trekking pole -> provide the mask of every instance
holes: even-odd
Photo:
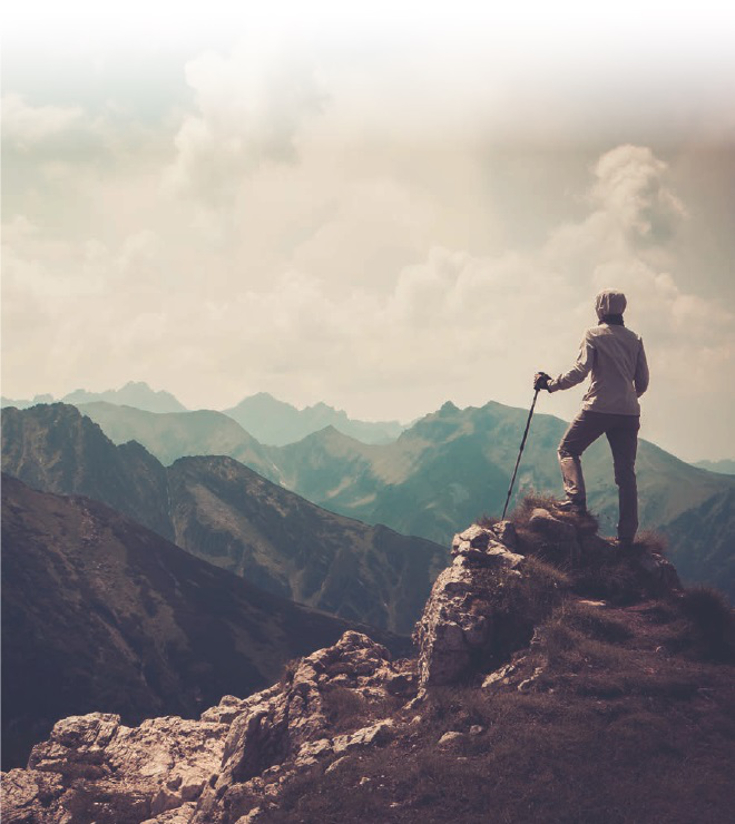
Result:
[[[512,491],[522,454],[526,441],[529,430],[531,420],[540,388],[536,388],[533,400],[528,417],[519,452],[518,458],[516,462],[511,481],[504,507],[501,520],[505,519],[506,513],[511,496]]]

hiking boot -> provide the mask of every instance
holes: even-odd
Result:
[[[586,516],[588,513],[586,506],[586,502],[579,502],[570,500],[566,500],[556,504],[556,509],[561,512],[565,512],[581,516]]]

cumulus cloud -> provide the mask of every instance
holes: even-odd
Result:
[[[593,198],[609,216],[615,219],[624,235],[635,244],[648,245],[665,242],[674,233],[677,223],[687,215],[682,203],[666,185],[667,164],[655,157],[650,148],[641,146],[623,145],[608,152],[599,159],[594,169],[596,181],[592,191]]]
[[[265,38],[242,42],[228,57],[213,51],[205,52],[186,64],[186,80],[193,92],[196,111],[186,115],[175,138],[176,158],[169,175],[170,181],[178,191],[186,192],[209,206],[221,207],[232,203],[240,186],[263,162],[288,163],[295,161],[297,133],[304,119],[320,110],[324,101],[313,67],[305,57],[276,40]]]

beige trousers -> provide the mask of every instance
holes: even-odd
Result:
[[[586,492],[580,458],[585,449],[604,433],[610,445],[614,466],[615,481],[618,487],[619,505],[618,539],[628,541],[634,540],[638,525],[638,509],[635,464],[637,449],[637,437],[640,423],[638,415],[614,414],[582,410],[571,423],[560,443],[558,450],[559,461],[565,490],[568,499],[576,503],[586,505]]]

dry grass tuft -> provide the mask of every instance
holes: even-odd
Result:
[[[531,492],[525,496],[516,506],[510,515],[511,520],[513,521],[517,529],[527,528],[532,514],[533,510],[538,508],[550,510],[554,510],[559,501],[554,496],[547,494],[542,494]]]
[[[638,533],[635,542],[635,548],[642,550],[647,550],[656,555],[665,556],[668,549],[668,543],[666,537],[659,533],[653,530],[644,530]]]

